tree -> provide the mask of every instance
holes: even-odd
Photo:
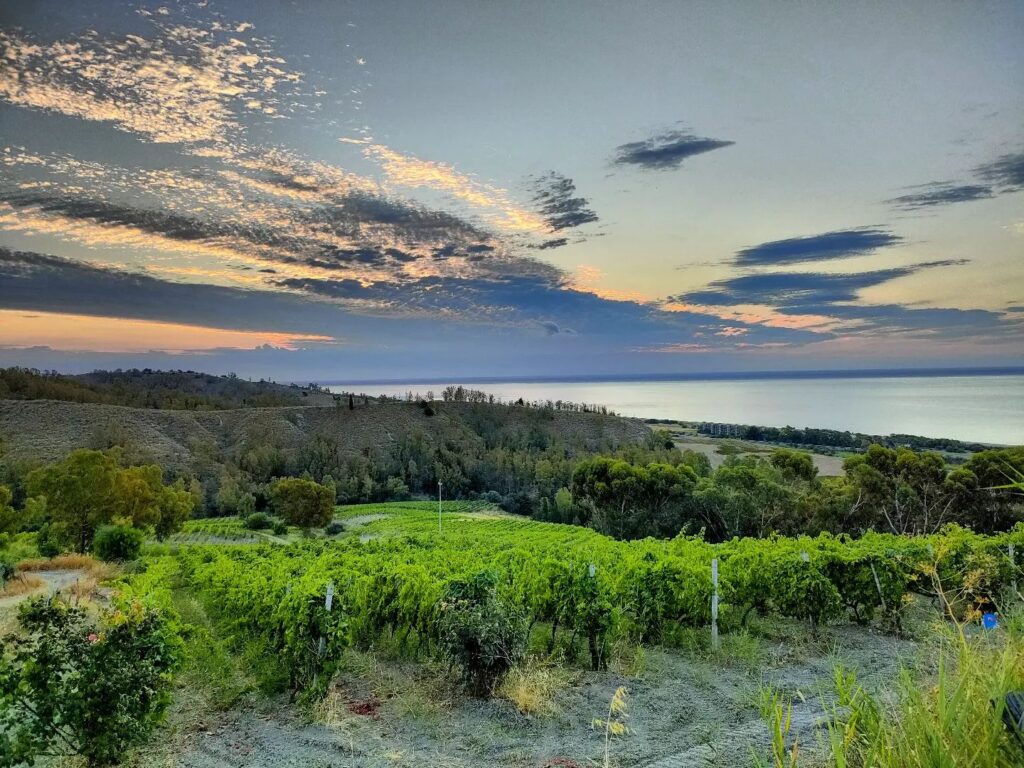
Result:
[[[1024,474],[1024,447],[1016,447],[983,451],[973,454],[962,468],[973,473],[977,479],[977,489],[971,499],[974,511],[969,522],[979,531],[996,531],[1009,529],[1017,522],[1024,519],[1024,494],[1019,482]]]
[[[782,471],[785,478],[790,481],[797,480],[812,482],[817,478],[818,471],[810,454],[803,451],[781,448],[772,452],[769,460],[771,465]]]
[[[934,533],[947,523],[965,519],[970,513],[971,499],[978,484],[978,477],[967,467],[949,473],[941,455],[934,452],[918,452],[905,448],[891,449],[873,443],[864,453],[846,459],[844,466],[847,478],[857,493],[857,505],[865,505],[869,512],[868,521],[875,527],[884,528],[896,533]]]
[[[24,525],[26,519],[26,515],[16,510],[12,504],[13,495],[10,489],[4,485],[0,485],[0,534],[8,533],[11,534],[16,533],[21,530]]]
[[[83,553],[89,550],[96,527],[112,520],[114,478],[117,471],[116,461],[111,454],[84,449],[73,452],[61,462],[30,472],[27,483],[29,496],[46,496],[51,534]]]
[[[96,528],[116,520],[126,521],[139,528],[152,528],[159,539],[163,538],[181,528],[193,510],[194,498],[181,481],[172,486],[163,485],[161,467],[151,465],[123,468],[117,467],[117,453],[86,450],[72,452],[64,461],[31,472],[27,482],[30,495],[44,497],[50,537],[81,552],[89,551]]]
[[[286,478],[278,481],[271,487],[271,500],[274,511],[289,524],[305,529],[324,526],[331,521],[334,511],[335,495],[333,490],[312,480],[300,478]]]
[[[619,459],[596,457],[579,463],[572,475],[571,496],[577,504],[585,523],[604,533],[621,538],[639,538],[652,535],[669,536],[677,534],[690,522],[692,515],[691,498],[698,477],[689,466],[658,463],[635,465]]]

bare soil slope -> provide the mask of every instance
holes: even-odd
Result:
[[[343,450],[353,453],[384,448],[418,430],[431,442],[453,441],[464,444],[482,441],[481,432],[494,428],[528,435],[535,432],[565,444],[592,449],[642,442],[650,432],[640,421],[598,414],[562,412],[507,406],[463,403],[434,403],[435,415],[427,416],[416,404],[395,402],[359,404],[354,410],[343,405],[254,408],[215,411],[137,409],[117,406],[41,400],[26,401],[0,400],[0,444],[11,457],[45,462],[57,460],[76,448],[96,447],[100,437],[116,427],[118,434],[165,468],[194,470],[211,452],[203,447],[217,448],[217,452],[234,453],[252,445],[273,445],[285,449],[295,449],[319,434],[333,438]]]

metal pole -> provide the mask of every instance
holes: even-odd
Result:
[[[438,526],[439,534],[443,533],[442,532],[442,484],[440,480],[438,483]]]

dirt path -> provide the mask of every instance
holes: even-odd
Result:
[[[5,610],[32,596],[43,594],[52,595],[70,586],[85,574],[85,570],[79,569],[72,570],[56,570],[31,572],[27,575],[36,577],[44,581],[44,586],[30,593],[0,598],[0,610]]]
[[[614,689],[621,685],[629,689],[629,735],[613,743],[612,764],[621,768],[701,768],[751,765],[752,750],[764,753],[770,739],[757,705],[761,686],[771,685],[793,697],[793,730],[804,754],[816,751],[818,727],[829,703],[833,668],[837,662],[858,673],[858,679],[870,688],[890,686],[901,663],[911,663],[919,650],[914,642],[859,627],[835,627],[823,640],[794,643],[761,640],[760,659],[720,664],[675,651],[655,649],[647,650],[647,669],[639,679],[583,671],[578,682],[557,694],[558,715],[532,718],[521,717],[507,701],[455,697],[450,705],[409,710],[416,683],[375,707],[371,717],[342,709],[336,726],[312,724],[282,698],[234,709],[189,739],[186,747],[167,764],[185,768],[270,768],[309,766],[324,768],[410,768],[429,765],[444,768],[582,766],[602,763],[602,735],[591,726],[593,718],[602,717]]]

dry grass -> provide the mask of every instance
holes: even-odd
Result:
[[[531,659],[509,671],[498,687],[497,695],[510,701],[520,713],[527,715],[549,715],[558,712],[553,698],[557,693],[574,682],[577,673],[560,666],[544,663]]]
[[[0,598],[24,595],[29,594],[45,586],[45,582],[38,577],[30,574],[21,574],[8,581],[0,591]]]
[[[88,554],[67,553],[51,558],[39,558],[24,560],[16,566],[18,570],[24,572],[61,570],[90,570],[100,563]]]
[[[67,553],[51,558],[38,558],[25,560],[17,565],[17,570],[24,573],[47,571],[72,570],[82,570],[96,583],[107,581],[116,577],[119,573],[119,569],[116,565],[98,560],[87,554]]]

